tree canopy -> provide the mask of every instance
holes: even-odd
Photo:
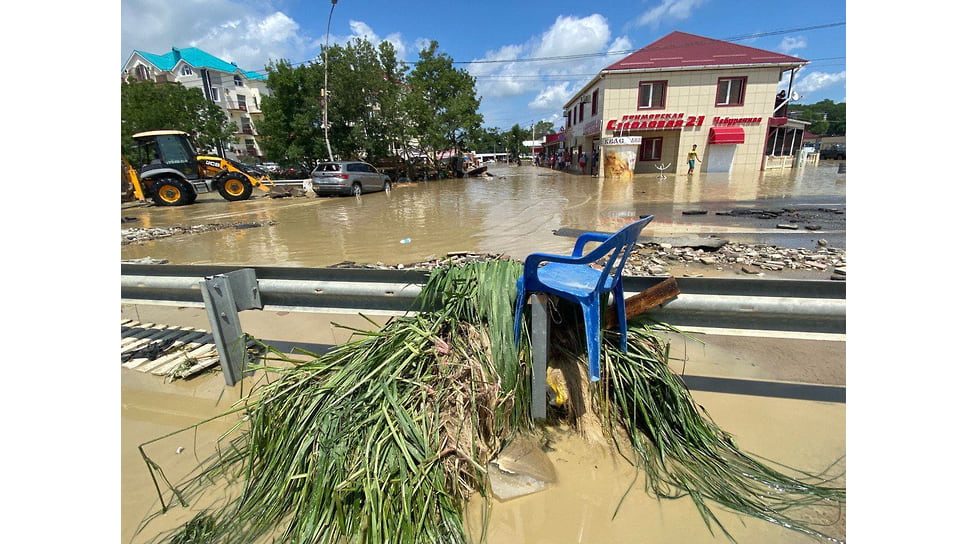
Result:
[[[385,41],[376,46],[365,40],[357,38],[342,45],[331,45],[328,52],[328,111],[330,147],[336,158],[376,161],[397,153],[408,158],[416,148],[432,157],[449,148],[464,149],[482,121],[473,77],[464,70],[454,68],[452,58],[438,51],[439,45],[432,41],[420,54],[420,60],[409,70],[398,58],[394,46]],[[326,75],[325,63],[314,62],[294,67],[286,60],[268,67],[267,85],[272,94],[263,100],[262,107],[265,119],[257,124],[266,156],[272,161],[313,163],[327,157],[323,126],[323,110],[320,99]]]
[[[192,135],[200,151],[210,151],[217,148],[218,143],[230,140],[233,136],[235,128],[218,105],[206,99],[200,89],[185,87],[178,83],[157,84],[149,81],[132,82],[122,82],[121,93],[121,134],[122,154],[129,156],[135,144],[132,135],[142,131],[167,129],[180,130]]]
[[[798,118],[811,123],[807,129],[811,133],[823,136],[846,136],[846,102],[835,103],[831,100],[826,99],[816,103],[808,105],[792,104],[788,107],[788,112],[799,114]]]

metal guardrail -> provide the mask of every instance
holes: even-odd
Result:
[[[339,269],[235,266],[121,264],[121,302],[204,307],[200,283],[207,277],[249,267],[255,271],[260,295],[265,310],[344,313],[368,313],[374,315],[400,315],[410,310],[428,277],[428,272],[405,270]],[[680,328],[709,328],[835,334],[846,334],[846,282],[815,280],[779,280],[732,278],[676,278],[681,292],[677,298],[650,312],[653,318]],[[665,279],[660,277],[625,277],[623,281],[627,298]]]

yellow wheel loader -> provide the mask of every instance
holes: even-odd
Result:
[[[263,173],[238,162],[216,156],[196,154],[187,133],[174,130],[158,130],[134,134],[133,138],[137,142],[138,166],[136,170],[122,157],[135,197],[139,200],[152,199],[158,206],[179,206],[193,203],[199,193],[217,191],[225,200],[232,201],[247,200],[251,195],[253,187],[268,192],[272,181]]]

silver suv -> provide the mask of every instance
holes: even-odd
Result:
[[[373,192],[382,190],[389,191],[391,187],[390,177],[381,173],[368,163],[357,161],[322,162],[312,171],[311,176],[312,187],[315,193],[320,196],[337,195],[353,195],[358,196],[366,192]]]

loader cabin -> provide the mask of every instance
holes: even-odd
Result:
[[[172,168],[182,173],[189,179],[195,179],[199,177],[196,153],[186,132],[173,130],[157,130],[137,133],[132,136],[136,142],[138,147],[139,173],[163,167]]]

